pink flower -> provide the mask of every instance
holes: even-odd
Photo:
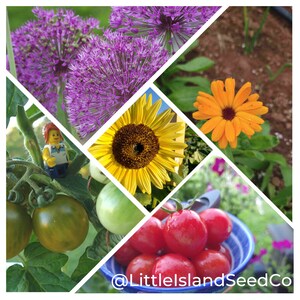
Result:
[[[225,160],[222,158],[216,158],[214,163],[212,167],[211,168],[212,171],[216,173],[220,176],[222,175],[225,170]]]

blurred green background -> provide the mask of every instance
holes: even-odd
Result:
[[[109,18],[111,11],[111,7],[101,6],[96,7],[92,6],[68,6],[58,7],[48,6],[44,9],[51,9],[64,8],[73,10],[77,14],[84,18],[94,17],[100,21],[100,28],[104,28],[108,27],[109,23]],[[34,14],[31,12],[34,7],[30,6],[20,6],[16,7],[7,7],[8,14],[10,25],[10,30],[13,31],[25,23],[30,20],[34,20],[35,18]]]

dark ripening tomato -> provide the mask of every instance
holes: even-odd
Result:
[[[130,240],[128,240],[114,255],[115,260],[121,265],[123,266],[127,266],[133,258],[134,258],[140,254],[137,250],[133,248],[130,242]]]
[[[137,250],[142,253],[149,254],[158,254],[165,249],[166,244],[164,240],[161,221],[154,217],[150,217],[150,219],[131,237],[130,242],[133,247]]]
[[[181,210],[170,215],[167,219],[164,225],[163,232],[166,243],[170,252],[179,253],[187,257],[192,257],[196,255],[201,252],[204,248],[206,244],[207,238],[207,231],[205,226],[196,212],[189,210]]]
[[[106,184],[99,194],[96,205],[96,209],[98,217],[102,225],[109,231],[115,234],[126,235],[130,230],[134,228],[137,224],[144,216],[144,214],[123,194],[111,181],[110,183]]]
[[[8,259],[13,257],[20,253],[24,249],[28,243],[32,230],[32,222],[31,218],[27,213],[24,207],[7,201],[6,204],[6,258]]]
[[[219,209],[215,208],[212,208],[205,210],[199,214],[201,219],[204,223],[206,226],[208,234],[208,238],[207,243],[209,245],[217,245],[221,243],[226,240],[229,236],[232,230],[232,223],[228,215],[223,211]]]
[[[58,252],[65,252],[77,248],[85,239],[88,231],[89,223],[87,213],[81,204],[71,197],[64,195],[57,195],[53,202],[44,207],[38,208],[35,209],[33,215],[33,229],[39,240],[43,246],[51,251]]]
[[[198,277],[202,279],[205,277],[209,277],[213,280],[217,277],[221,277],[229,273],[230,271],[230,264],[228,260],[224,255],[217,251],[208,249],[203,251],[202,252],[192,259],[192,261],[195,267],[197,274]]]
[[[126,276],[130,282],[132,282],[141,285],[146,285],[148,286],[152,284],[151,281],[152,269],[157,257],[156,255],[142,254],[133,259],[129,264],[126,270]]]
[[[160,287],[185,287],[191,285],[196,274],[195,268],[189,259],[179,254],[169,253],[171,254],[166,254],[158,258],[154,264],[152,271],[153,279],[153,285]]]
[[[159,219],[159,220],[163,220],[164,219],[170,215],[170,213],[167,213],[169,212],[163,210],[162,208],[165,208],[171,211],[174,211],[175,210],[175,206],[171,203],[170,202],[166,202],[153,216]]]

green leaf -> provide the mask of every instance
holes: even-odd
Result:
[[[19,266],[14,265],[7,270],[7,275],[8,279],[7,286],[7,291],[24,291],[47,292],[62,292],[69,291],[77,284],[74,281],[61,271],[61,269],[69,258],[64,254],[52,252],[43,247],[39,243],[35,242],[28,245],[24,250],[25,262],[25,267],[18,265]]]
[[[282,174],[285,185],[286,186],[288,186],[292,185],[292,167],[289,165],[282,165],[280,166],[281,174]]]
[[[271,180],[271,178],[273,174],[274,163],[270,163],[270,164],[265,173],[263,177],[263,181],[262,181],[260,189],[263,191],[265,191],[265,189],[266,189],[268,185]]]
[[[237,164],[238,168],[250,179],[253,178],[254,174],[254,171],[249,167],[245,165],[243,165]]]
[[[87,257],[87,248],[86,250],[82,256],[80,258],[78,264],[71,277],[71,279],[75,281],[75,282],[79,282],[89,271],[95,267],[98,262],[97,260],[93,260]]]
[[[242,157],[253,158],[260,160],[258,161],[263,161],[265,158],[263,154],[258,151],[252,150],[240,150],[238,149],[234,151],[234,155],[237,155]]]
[[[211,94],[210,83],[210,81],[206,78],[200,76],[196,76],[194,77],[176,77],[173,81],[179,85],[177,86],[181,86],[177,83],[190,83],[194,84],[198,86],[198,90],[203,92]]]
[[[262,151],[263,150],[267,150],[271,149],[279,144],[279,139],[275,136],[270,135],[266,135],[262,136],[256,135],[249,140],[250,144],[250,147],[254,150],[258,150]]]
[[[231,146],[226,147],[223,151],[223,153],[233,162],[235,161],[234,158],[232,151],[233,150],[229,147]]]
[[[271,200],[278,206],[283,206],[287,204],[291,201],[292,193],[292,186],[288,186],[279,191],[276,196],[272,199]]]
[[[281,166],[285,166],[287,164],[286,160],[284,156],[278,153],[263,153],[264,159],[270,162],[279,164]]]
[[[28,291],[28,284],[29,284],[26,278],[26,273],[25,268],[18,264],[15,264],[7,269],[6,276],[6,286],[7,292],[21,292]]]
[[[181,64],[177,65],[177,68],[183,71],[190,72],[200,72],[209,69],[214,66],[214,61],[206,57],[197,57],[184,64]]]
[[[137,200],[144,206],[150,205],[152,202],[152,196],[148,194],[141,193],[137,193],[134,195]]]
[[[35,105],[31,105],[29,109],[26,110],[26,114],[28,118],[30,118],[34,115],[40,112],[40,111]]]
[[[123,236],[110,233],[110,232],[103,228],[103,229],[99,231],[94,240],[93,245],[87,248],[87,257],[91,259],[97,260],[99,261],[111,251],[114,247],[116,245],[122,240]]]
[[[183,178],[176,173],[174,172],[170,172],[169,175],[171,180],[176,183],[177,186],[183,179]]]
[[[250,158],[239,156],[235,156],[235,162],[240,163],[238,164],[244,165],[254,170],[261,170],[266,168],[268,164],[266,161],[260,161],[254,158]]]
[[[6,79],[6,126],[8,126],[10,118],[16,116],[17,112],[17,109],[18,105],[24,106],[26,103],[28,99],[7,77]]]
[[[196,111],[195,107],[193,105],[196,99],[199,89],[198,87],[185,87],[184,89],[176,91],[169,95],[169,97],[172,101],[181,111],[185,112],[189,112]]]
[[[91,194],[95,197],[97,197],[102,189],[105,185],[106,184],[101,183],[94,179],[95,178],[90,177],[89,182],[88,189]]]

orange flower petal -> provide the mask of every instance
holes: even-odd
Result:
[[[251,84],[249,81],[242,86],[235,96],[233,103],[233,108],[235,109],[239,106],[243,104],[248,98],[251,92]]]
[[[227,105],[231,106],[233,102],[235,94],[235,80],[232,78],[227,78],[225,81],[225,86],[227,97]]]
[[[259,101],[254,101],[256,102],[247,102],[236,108],[236,112],[241,111],[245,111],[259,108],[263,106],[263,103]]]
[[[259,94],[255,93],[256,94],[253,94],[248,97],[248,101],[251,102],[257,101],[259,98]]]
[[[246,135],[251,136],[256,132],[250,127],[250,126],[247,122],[243,121],[241,121],[241,131],[245,133]]]
[[[258,115],[262,115],[268,113],[269,110],[268,107],[264,106],[261,107],[256,109],[246,111],[250,114]]]
[[[235,149],[237,146],[237,138],[236,136],[233,142],[229,142],[231,148]]]
[[[218,104],[217,105],[215,101],[211,101],[210,99],[204,97],[198,96],[196,99],[197,103],[205,105],[208,105],[216,109],[217,110],[221,109],[220,108],[220,107]]]
[[[227,139],[229,142],[233,142],[236,136],[234,127],[231,121],[226,121],[225,130],[225,135]]]
[[[257,116],[253,114],[246,112],[237,112],[237,114],[236,115],[241,118],[250,122],[254,122],[258,124],[263,124],[264,122],[264,120]]]
[[[228,143],[228,141],[224,133],[223,135],[218,142],[219,148],[224,149],[227,147]]]
[[[211,88],[213,95],[215,99],[218,103],[221,108],[224,108],[227,104],[227,98],[224,89],[224,85],[223,81],[219,80],[215,81],[214,80],[211,84]]]
[[[194,119],[199,120],[204,120],[209,119],[212,117],[210,116],[205,114],[199,111],[197,111],[193,113],[192,116]]]
[[[198,92],[198,96],[203,97],[211,101],[217,105],[219,105],[215,98],[211,95],[200,91]]]
[[[209,120],[203,124],[201,128],[199,129],[205,134],[206,134],[210,132],[222,121],[222,117],[218,116],[216,117],[214,117]]]
[[[262,131],[262,127],[256,123],[251,122],[250,124],[249,122],[249,126],[256,132],[258,132]]]
[[[236,136],[240,136],[239,135],[241,131],[241,127],[240,120],[238,117],[235,117],[232,121],[235,131]]]
[[[222,114],[222,112],[220,108],[218,107],[217,109],[215,106],[211,106],[206,104],[201,104],[198,108],[198,110],[202,112],[207,115],[210,115],[212,117],[217,116],[221,116]]]
[[[217,141],[221,138],[224,133],[225,130],[226,120],[223,119],[215,128],[212,133],[212,141]]]

